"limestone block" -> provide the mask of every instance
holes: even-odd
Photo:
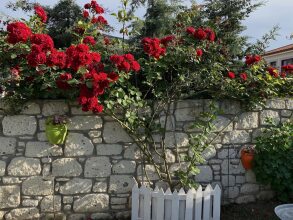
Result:
[[[108,220],[112,219],[111,215],[108,213],[93,213],[91,216],[92,219],[99,220]]]
[[[183,133],[175,133],[175,142],[177,147],[187,147],[189,144],[189,138],[187,134]],[[168,148],[168,145],[167,146]]]
[[[251,194],[255,193],[259,191],[259,185],[255,184],[252,184],[248,183],[243,185],[242,184],[240,191],[241,193],[246,194]]]
[[[185,100],[177,102],[177,106],[175,111],[175,115],[176,121],[193,121],[195,118],[196,117],[200,116],[200,113],[204,111],[203,110],[204,105],[203,100]]]
[[[73,196],[63,196],[63,203],[68,204],[70,203],[70,205],[73,201]]]
[[[218,154],[218,158],[220,159],[235,158],[236,158],[236,157],[238,153],[238,151],[237,150],[232,148],[233,147],[232,145],[230,149],[225,148],[220,150],[219,150]]]
[[[15,153],[16,143],[16,139],[14,138],[0,137],[0,155],[6,155],[13,154]]]
[[[84,214],[71,214],[70,216],[69,214],[68,220],[77,220],[86,219],[86,215]]]
[[[258,126],[258,112],[245,112],[240,115],[238,121],[235,126],[237,130],[238,129],[250,129],[257,128]]]
[[[137,175],[140,180],[142,180],[142,174],[143,176],[147,175],[144,173],[146,172],[150,180],[158,180],[159,178],[159,177],[156,172],[154,166],[149,164],[146,164],[142,172],[142,168],[140,164],[137,168]]]
[[[28,176],[39,175],[41,172],[41,166],[40,161],[39,159],[22,157],[15,157],[17,158],[13,158],[7,168],[8,172],[8,175],[13,176]]]
[[[272,119],[274,123],[278,123],[280,122],[280,118],[279,113],[278,111],[268,110],[264,110],[260,112],[260,124],[263,125],[268,125],[268,123],[266,123],[266,118],[272,118]]]
[[[127,142],[131,142],[133,141],[126,131],[122,128],[118,122],[106,122],[104,126],[103,135],[104,140],[106,143],[110,143]]]
[[[293,99],[290,99],[286,100],[286,108],[290,110],[293,110]]]
[[[36,115],[41,113],[40,107],[39,104],[33,102],[29,102],[27,103],[26,103],[23,109],[22,108],[21,114],[32,115]]]
[[[36,208],[17,208],[12,210],[7,214],[5,215],[5,219],[8,220],[24,220],[35,219],[39,219],[40,217],[39,210]]]
[[[68,119],[68,129],[71,130],[87,130],[98,129],[102,127],[102,121],[101,117],[97,116],[74,116]]]
[[[6,166],[6,162],[1,160],[0,161],[0,176],[4,176],[5,174]]]
[[[107,182],[96,182],[93,187],[93,192],[107,192]]]
[[[236,198],[239,194],[239,188],[235,186],[233,187],[229,187],[224,190],[224,197],[232,199]]]
[[[266,104],[266,108],[275,109],[284,109],[286,108],[286,104],[284,99],[270,99],[272,100],[267,100]]]
[[[85,156],[92,155],[94,147],[90,139],[85,136],[82,134],[78,133],[74,133],[70,132],[66,138],[65,147],[64,153],[66,157],[79,156]]]
[[[48,141],[46,136],[45,132],[40,132],[38,133],[37,134],[37,140],[40,141]]]
[[[114,165],[113,164],[113,169],[112,169],[114,174],[132,173],[136,172],[135,171],[136,165],[135,161],[123,160],[121,161],[120,161]]]
[[[222,182],[222,186],[226,187],[229,186],[234,186],[236,181],[236,180],[235,176],[231,175],[222,175],[221,179],[222,178],[221,184]]]
[[[31,135],[35,134],[37,127],[37,122],[34,116],[14,115],[16,116],[5,116],[3,120],[2,121],[3,130],[3,134],[9,136],[29,135]]]
[[[251,183],[256,183],[256,177],[253,171],[252,170],[248,170],[247,172],[246,170],[245,176],[246,182]]]
[[[3,184],[18,184],[22,182],[18,177],[3,177],[2,180]]]
[[[200,171],[200,173],[195,176],[195,180],[198,182],[209,182],[213,180],[213,172],[210,166],[204,165],[202,166],[197,166],[197,167]]]
[[[236,176],[236,183],[240,183],[241,184],[245,182],[245,176]]]
[[[84,212],[88,213],[89,212],[98,212],[107,210],[109,207],[109,196],[106,194],[88,194],[79,199],[74,202],[73,209],[76,212]]]
[[[105,155],[109,156],[114,155],[120,155],[122,152],[122,145],[116,144],[97,144],[96,147],[97,155]]]
[[[215,127],[215,131],[219,132],[223,130],[224,128],[225,130],[223,131],[232,131],[233,129],[233,123],[229,118],[222,116],[217,116],[216,120],[213,122]]]
[[[39,200],[35,199],[26,199],[22,201],[22,205],[26,207],[37,207],[39,202]]]
[[[127,175],[111,175],[110,178],[110,183],[109,192],[114,193],[130,193],[132,188],[136,183],[135,179],[131,176]]]
[[[87,159],[85,165],[84,176],[87,177],[106,177],[110,176],[111,172],[111,164],[108,157],[93,157]]]
[[[97,130],[92,130],[94,131],[89,131],[88,133],[89,137],[93,139],[93,138],[97,138],[101,136],[101,131]]]
[[[249,143],[251,140],[250,133],[244,130],[233,130],[235,131],[227,132],[225,134],[223,140],[223,144],[238,144]]]
[[[0,186],[0,209],[7,208],[17,207],[20,203],[20,187],[16,185],[12,185],[14,186]]]
[[[59,190],[61,194],[71,195],[72,194],[77,194],[88,193],[91,191],[92,185],[92,180],[88,179],[75,178],[65,183],[64,185],[60,186],[60,190]]]
[[[63,152],[61,147],[57,145],[53,145],[47,142],[29,142],[26,144],[25,155],[27,157],[37,157],[60,156],[64,153]]]
[[[286,117],[291,117],[292,113],[292,111],[288,110],[282,110],[281,112],[281,116]]]
[[[40,176],[33,176],[35,177],[30,177],[24,181],[23,180],[22,187],[22,191],[24,195],[49,195],[53,193],[53,185],[51,180],[45,180]]]
[[[41,201],[40,207],[42,212],[56,212],[61,211],[61,196],[54,195],[56,196],[48,195],[50,196],[45,196]]]
[[[64,115],[68,113],[69,111],[68,104],[63,101],[45,101],[47,102],[43,104],[42,113],[45,116],[60,115]]]
[[[125,146],[126,150],[125,148],[124,157],[126,159],[139,159],[141,154],[139,149],[137,145],[135,144],[133,144],[129,146]]]
[[[176,126],[175,124],[175,120],[174,116],[167,116],[166,129],[166,131],[170,131],[174,130]],[[160,122],[161,127],[164,128],[165,126],[165,124],[166,116],[161,116],[159,120]]]
[[[220,109],[222,110],[224,114],[232,114],[234,115],[240,112],[240,107],[241,109],[240,102],[236,101],[228,100],[223,100],[220,105]]]
[[[221,165],[221,168],[222,174],[241,174],[245,173],[245,171],[241,163],[240,164],[240,160],[238,164],[232,164],[231,161],[229,163],[228,159],[224,159]]]
[[[208,160],[216,156],[216,150],[214,146],[210,146],[206,148],[202,153],[202,157],[206,160]]]
[[[55,176],[61,176],[68,177],[73,176],[71,177],[78,176],[82,173],[82,166],[78,163],[76,159],[72,158],[60,158],[62,159],[57,159],[53,161],[52,166],[52,175]]]

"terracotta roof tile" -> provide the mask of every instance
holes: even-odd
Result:
[[[281,47],[265,52],[264,56],[269,55],[276,54],[288,51],[292,51],[291,50],[293,51],[293,44],[291,44]]]

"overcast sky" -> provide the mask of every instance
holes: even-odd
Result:
[[[277,48],[278,47],[293,43],[293,41],[289,39],[290,34],[293,33],[293,0],[267,0],[265,6],[263,6],[253,13],[251,15],[244,23],[247,27],[247,30],[243,33],[250,37],[250,41],[254,42],[258,39],[264,34],[268,32],[274,25],[279,25],[281,29],[280,28],[279,35],[276,41],[272,42],[269,49]],[[120,5],[120,0],[98,0],[96,1],[112,12],[116,12]],[[10,0],[0,0],[0,10],[1,14],[5,14],[14,17],[24,17],[24,14],[21,12],[13,12],[9,10],[5,7]],[[59,0],[38,0],[38,2],[43,5],[52,5],[56,4]],[[112,26],[117,27],[118,23],[110,16],[106,16],[109,22]],[[89,1],[87,0],[77,0],[78,5],[83,5]],[[142,16],[145,10],[141,9],[138,11],[138,15]],[[184,0],[188,6],[189,4],[189,0]],[[199,0],[196,2],[200,2],[203,0]]]

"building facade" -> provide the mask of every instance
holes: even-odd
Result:
[[[293,44],[290,44],[285,46],[271,50],[266,52],[263,57],[271,66],[276,68],[280,71],[281,71],[281,67],[289,64],[293,64]]]

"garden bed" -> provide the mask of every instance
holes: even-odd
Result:
[[[222,206],[221,215],[221,219],[224,220],[279,220],[279,218],[275,215],[274,210],[274,208],[278,205],[282,204],[282,202],[276,201],[259,201],[255,203],[243,204],[233,204]]]

